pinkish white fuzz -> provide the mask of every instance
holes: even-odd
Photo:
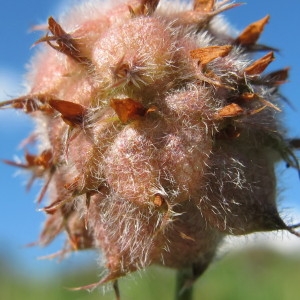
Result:
[[[177,269],[190,268],[194,270],[192,281],[202,274],[213,258],[219,244],[225,235],[243,235],[258,231],[287,230],[296,234],[292,226],[286,225],[279,216],[276,204],[276,185],[274,166],[282,158],[290,165],[299,169],[298,163],[291,149],[292,144],[287,143],[278,117],[280,102],[279,85],[287,79],[287,69],[267,73],[267,68],[274,58],[272,48],[256,43],[270,17],[251,23],[239,36],[231,36],[227,25],[218,14],[239,5],[228,1],[194,0],[193,4],[176,1],[131,0],[123,1],[104,1],[90,0],[76,6],[58,19],[50,17],[48,21],[48,31],[37,43],[40,50],[31,62],[27,83],[29,87],[27,95],[0,104],[25,111],[36,121],[36,130],[33,134],[37,141],[39,152],[36,156],[26,155],[24,164],[6,161],[13,165],[27,169],[36,177],[45,178],[44,195],[47,191],[48,205],[43,209],[48,215],[40,239],[40,245],[48,245],[62,230],[67,233],[68,245],[61,253],[92,248],[104,254],[103,265],[106,271],[99,283],[82,288],[92,288],[153,264],[159,264]],[[267,51],[259,59],[253,60],[252,53],[258,50]]]

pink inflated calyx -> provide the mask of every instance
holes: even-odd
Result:
[[[25,153],[25,163],[4,162],[31,171],[34,180],[37,176],[46,180],[39,199],[46,198],[48,202],[42,210],[48,215],[39,240],[41,245],[47,245],[61,232],[66,232],[68,241],[61,253],[92,248],[103,252],[102,264],[106,270],[99,282],[82,288],[92,288],[153,264],[158,264],[179,269],[190,267],[194,269],[192,282],[206,270],[225,235],[243,235],[259,231],[286,230],[297,235],[295,225],[287,226],[278,213],[276,201],[276,187],[275,164],[282,159],[299,170],[298,162],[292,151],[298,140],[288,143],[280,122],[280,100],[279,85],[287,80],[288,68],[269,73],[267,69],[275,57],[273,49],[256,43],[269,20],[269,16],[252,23],[236,37],[224,31],[219,14],[238,5],[227,1],[198,0],[188,4],[169,1],[132,0],[128,1],[94,1],[78,5],[60,18],[48,18],[48,32],[35,43],[41,49],[32,60],[28,77],[29,89],[27,95],[3,102],[0,106],[21,109],[36,121],[34,136],[40,152],[35,156]],[[256,50],[269,50],[255,61],[251,56]]]

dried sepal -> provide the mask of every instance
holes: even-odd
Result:
[[[252,115],[254,115],[262,111],[268,107],[270,105],[265,105],[261,106],[255,109],[249,110],[248,109],[247,114],[251,116]]]
[[[64,184],[64,187],[68,192],[69,193],[75,196],[75,195],[79,195],[80,194],[79,192],[79,188],[80,176],[77,176],[70,181],[72,182],[68,182]]]
[[[282,159],[286,162],[289,167],[292,167],[300,171],[300,164],[298,159],[293,151],[294,146],[293,148],[291,145],[290,141],[285,140],[278,132],[267,131],[266,133],[265,131],[265,138],[266,142],[265,143],[271,148],[279,153]]]
[[[220,57],[224,57],[228,55],[232,49],[232,45],[224,45],[222,46],[210,46],[193,50],[190,51],[190,55],[192,59],[197,59],[202,66],[204,66],[213,60]]]
[[[29,189],[36,178],[42,177],[46,178],[44,183],[37,198],[37,203],[41,202],[48,188],[50,182],[55,171],[56,167],[53,160],[53,155],[52,150],[46,148],[41,154],[37,155],[33,155],[27,152],[25,153],[25,157],[26,163],[21,163],[7,160],[3,160],[4,163],[17,167],[29,170],[32,172],[31,178],[29,180],[27,184],[27,189]]]
[[[244,70],[245,74],[248,75],[257,75],[261,74],[274,59],[275,59],[274,54],[273,52],[269,52],[269,53],[254,62]]]
[[[240,95],[239,95],[237,100],[239,100],[243,102],[252,102],[259,99],[259,97],[256,93],[250,92],[245,92]]]
[[[124,99],[111,99],[110,104],[110,105],[114,110],[118,116],[118,117],[122,123],[126,123],[129,121],[131,121],[139,119],[144,116],[147,112],[147,109],[139,102],[130,98],[126,98]]]
[[[167,202],[165,198],[166,197],[164,197],[160,194],[155,194],[153,199],[153,203],[155,207],[161,211],[167,212],[169,209],[168,203]]]
[[[159,194],[157,194],[154,196],[153,203],[156,207],[161,207],[165,201],[164,201],[163,197]]]
[[[2,162],[9,165],[30,171],[31,171],[31,176],[26,185],[26,190],[30,190],[31,187],[36,178],[39,178],[44,177],[45,181],[43,185],[37,198],[37,203],[41,202],[47,190],[53,174],[54,174],[55,170],[55,166],[51,164],[47,165],[47,168],[45,167],[46,161],[40,162],[35,162],[32,165],[28,162],[24,163],[7,160],[3,159]],[[30,155],[30,160],[34,158],[35,157]],[[47,176],[48,174],[48,178],[47,180]],[[27,158],[29,157],[28,155]]]
[[[236,7],[242,4],[240,3],[229,3],[228,4],[229,0],[224,0],[219,3],[213,7],[214,8],[210,11],[206,11],[202,10],[202,9],[210,9],[210,5],[211,4],[207,3],[207,7],[205,2],[204,0],[202,8],[201,10],[201,2],[199,8],[200,9],[195,9],[188,11],[179,13],[180,22],[181,24],[190,25],[195,25],[198,30],[200,30],[208,24],[213,17],[225,11]]]
[[[261,97],[257,94],[252,92],[243,92],[236,100],[236,101],[247,102],[251,102],[258,101],[267,106],[279,112],[282,111],[276,105],[265,99]]]
[[[113,70],[112,70],[115,77],[117,81],[121,80],[121,81],[128,76],[129,72],[130,72],[130,68],[129,64],[123,61],[123,57],[120,61]]]
[[[182,239],[187,240],[191,240],[189,241],[195,242],[195,239],[189,236],[182,232],[179,232],[179,236],[180,235]]]
[[[270,107],[278,111],[279,110],[280,111],[277,107],[268,101],[263,99],[259,99],[264,105],[257,107],[259,108],[251,109],[243,108],[239,105],[236,103],[232,103],[225,106],[218,111],[215,115],[215,119],[217,120],[221,120],[225,118],[234,118],[242,116],[249,116],[254,115],[260,112],[265,109],[265,108]]]
[[[74,291],[89,290],[93,290],[98,287],[109,282],[110,282],[114,285],[117,280],[123,275],[121,271],[117,272],[114,272],[108,273],[105,277],[101,279],[97,282],[83,286],[76,287],[72,288],[69,288],[69,290]],[[118,295],[118,291],[115,290],[116,296]],[[117,298],[116,300],[121,300]]]
[[[230,122],[229,124],[225,124],[227,125],[215,134],[215,138],[218,140],[230,140],[237,139],[241,134],[241,129]]]
[[[48,102],[49,105],[61,114],[62,119],[69,125],[71,126],[82,125],[84,118],[87,113],[87,108],[77,103],[72,102],[63,100],[55,99],[49,99]]]
[[[91,284],[86,285],[77,287],[68,288],[68,290],[73,291],[79,291],[86,290],[90,291],[95,289],[103,284],[107,283],[107,282],[116,280],[116,279],[121,276],[115,276],[111,279],[106,277],[97,282],[95,282]]]
[[[48,96],[41,94],[39,95],[29,95],[23,96],[13,99],[1,102],[0,104],[0,108],[4,108],[6,107],[16,109],[21,109],[26,113],[31,113],[37,111],[41,111],[47,113],[52,113],[53,111],[52,109],[47,103]]]
[[[90,60],[84,56],[78,44],[74,38],[64,30],[61,26],[53,17],[49,17],[48,22],[48,26],[49,30],[52,34],[52,36],[47,35],[37,41],[34,45],[39,44],[37,43],[45,42],[51,47],[59,52],[60,52],[80,63],[86,64],[90,64]],[[54,41],[57,44],[53,44]]]
[[[56,169],[57,168],[53,165],[50,169],[47,175],[48,176],[44,176],[45,179],[44,184],[41,189],[36,201],[39,205],[41,203],[48,189],[50,183],[52,179]]]
[[[213,11],[215,4],[215,0],[194,0],[193,9],[196,11],[206,12],[210,12]]]
[[[277,106],[271,102],[261,97],[259,97],[258,100],[263,103],[265,107],[269,107],[277,111],[277,112],[281,112],[281,109]]]
[[[263,18],[247,26],[235,41],[236,43],[241,45],[244,46],[249,46],[254,45],[259,38],[264,28],[264,27],[268,22],[270,18],[269,14]]]
[[[155,11],[158,5],[160,0],[140,0],[141,2],[139,6],[135,8],[134,8],[130,5],[128,5],[128,8],[131,16],[134,17],[143,15],[145,16],[152,15]]]
[[[235,103],[230,103],[232,104],[229,104],[219,110],[216,115],[216,119],[230,118],[239,116],[243,114],[244,113],[244,109],[242,107]]]
[[[158,5],[160,0],[142,0],[141,3],[141,5],[143,12],[144,15],[149,15],[153,14],[153,13],[156,9]]]
[[[129,62],[124,61],[124,57],[122,57],[117,64],[113,67],[111,67],[111,70],[113,74],[115,82],[114,84],[110,86],[110,88],[114,88],[124,83],[125,83],[131,79],[130,72],[130,67],[128,63]]]
[[[31,167],[26,163],[19,162],[3,159],[1,161],[6,164],[12,166],[25,169],[29,169]]]
[[[230,9],[240,6],[243,3],[238,3],[230,2],[230,0],[224,0],[216,4],[214,8],[214,9],[211,14],[213,16],[217,15]]]
[[[205,73],[201,73],[204,71],[202,70],[201,70],[202,72],[199,72],[197,75],[197,79],[198,77],[199,83],[200,83],[204,82],[209,84],[213,86],[220,87],[228,89],[232,89],[232,87],[223,84],[220,77],[219,77],[210,70],[205,70],[204,69]]]
[[[289,74],[289,72],[290,68],[286,68],[279,70],[271,72],[271,73],[264,75],[261,81],[261,84],[266,85],[279,85],[284,83],[287,81]]]
[[[62,217],[57,214],[55,215],[49,215],[45,223],[44,224],[43,229],[40,234],[38,244],[45,246],[49,244],[54,240],[56,236],[64,230],[63,219]]]
[[[59,209],[69,201],[71,201],[71,197],[70,199],[63,198],[61,199],[57,199],[57,200],[53,202],[49,205],[38,210],[46,212],[48,214],[52,214],[56,213],[58,209]]]
[[[53,156],[52,151],[49,149],[42,151],[42,153],[38,155],[33,155],[28,152],[25,152],[25,158],[26,162],[24,163],[20,163],[12,161],[7,160],[3,160],[5,163],[13,166],[22,168],[26,169],[37,168],[37,167],[42,169],[42,171],[48,169],[52,166],[52,162]]]
[[[40,155],[35,156],[28,153],[25,154],[26,161],[27,161],[29,165],[34,166],[40,166],[44,168],[45,169],[47,169],[51,167],[53,162],[53,155],[52,150],[48,149],[47,149],[43,151],[42,152]]]
[[[75,30],[69,33],[52,17],[48,20],[49,33],[38,41],[50,44],[32,63],[32,72],[29,76],[29,90],[36,94],[1,103],[0,107],[22,109],[36,119],[38,128],[34,135],[40,139],[39,149],[53,149],[53,155],[46,152],[42,155],[25,154],[25,163],[10,163],[33,172],[33,177],[44,177],[45,183],[37,202],[41,201],[49,186],[49,203],[42,210],[49,215],[39,242],[45,245],[64,230],[68,238],[60,256],[75,250],[94,248],[103,253],[107,275],[97,283],[80,288],[94,288],[109,281],[113,283],[118,297],[117,278],[155,263],[178,269],[188,266],[193,269],[192,276],[181,287],[189,287],[210,263],[224,234],[244,234],[259,230],[289,230],[292,234],[296,225],[286,226],[277,212],[274,166],[280,155],[288,164],[299,169],[298,162],[292,151],[300,142],[296,140],[290,141],[281,136],[274,103],[279,94],[278,85],[287,79],[287,71],[279,71],[264,75],[260,75],[274,58],[272,53],[251,64],[251,51],[269,49],[256,43],[267,22],[267,17],[248,26],[236,40],[230,39],[220,20],[210,23],[217,14],[238,5],[228,0],[195,0],[193,9],[183,11],[172,1],[157,11],[158,0],[132,0],[103,11],[101,5],[90,14],[85,4],[65,18],[64,23]]]

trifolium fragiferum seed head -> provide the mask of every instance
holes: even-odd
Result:
[[[285,224],[277,211],[275,165],[280,160],[299,170],[298,162],[293,152],[293,147],[299,147],[299,140],[288,140],[280,120],[281,106],[280,86],[288,79],[288,68],[268,73],[268,67],[277,55],[273,48],[257,42],[269,19],[269,15],[256,20],[236,36],[232,36],[227,24],[219,14],[240,5],[231,1],[196,0],[192,3],[162,0],[97,1],[91,0],[77,5],[58,18],[50,16],[42,37],[35,44],[39,50],[31,61],[27,77],[27,93],[17,98],[2,102],[0,106],[24,111],[34,119],[36,127],[28,141],[36,141],[38,152],[34,155],[25,151],[24,162],[5,161],[10,164],[28,170],[32,180],[38,178],[45,179],[37,202],[48,201],[42,209],[47,217],[39,239],[39,245],[48,245],[61,231],[66,233],[67,243],[60,254],[92,248],[103,253],[103,265],[106,271],[99,282],[82,288],[92,288],[108,282],[114,282],[120,277],[153,264],[158,264],[179,269],[190,267],[194,269],[194,279],[201,275],[213,258],[223,238],[228,235],[244,235],[259,231],[286,230],[297,235],[294,225]]]

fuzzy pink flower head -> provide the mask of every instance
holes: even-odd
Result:
[[[276,183],[274,169],[276,162],[283,158],[289,165],[299,169],[298,163],[284,135],[278,116],[279,85],[287,79],[287,69],[269,73],[264,72],[275,57],[273,52],[267,52],[254,61],[251,54],[258,50],[270,51],[271,48],[256,43],[268,20],[268,16],[251,24],[237,37],[231,37],[219,13],[238,5],[227,1],[195,0],[193,4],[176,1],[131,0],[127,1],[100,1],[92,0],[76,6],[58,20],[50,17],[48,21],[48,33],[37,42],[42,48],[32,60],[28,77],[28,95],[4,102],[0,105],[24,110],[36,121],[36,129],[32,136],[38,142],[38,155],[25,154],[25,163],[7,162],[31,171],[33,178],[40,177],[46,180],[38,202],[47,194],[50,203],[42,209],[48,214],[40,239],[40,244],[47,245],[63,230],[67,233],[68,245],[61,252],[93,248],[105,254],[102,262],[107,270],[100,282],[87,288],[110,281],[155,263],[179,269],[190,267],[194,269],[194,279],[201,275],[213,258],[219,244],[225,235],[242,235],[258,231],[287,230],[295,234],[294,227],[286,225],[278,214],[276,203]]]

